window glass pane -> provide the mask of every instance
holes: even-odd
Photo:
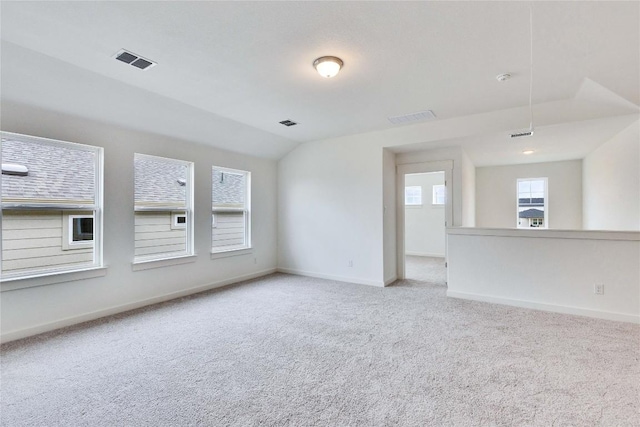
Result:
[[[405,205],[422,205],[422,186],[409,186],[405,188]]]
[[[162,206],[172,208],[182,208],[186,207],[187,184],[189,166],[184,162],[161,158],[135,154],[134,158],[135,176],[135,203],[136,207],[155,207]]]
[[[249,225],[250,221],[248,205],[248,188],[249,172],[229,170],[213,167],[212,172],[212,252],[219,252],[250,247]]]
[[[190,239],[192,231],[190,226],[192,207],[192,202],[189,194],[192,163],[183,161],[139,154],[134,154],[135,192],[135,248],[134,253],[136,261],[141,261],[182,256],[192,253]]]
[[[8,278],[29,276],[34,274],[43,275],[101,265],[100,246],[94,247],[94,239],[99,240],[94,234],[94,214],[99,211],[99,167],[102,149],[85,145],[12,134],[2,134],[1,150],[2,158],[2,249],[1,256],[2,276]]]
[[[545,189],[546,183],[546,179],[523,179],[517,181],[518,191],[518,216],[517,225],[519,228],[542,227],[546,227],[545,219],[546,203]]]
[[[2,180],[2,203],[74,204],[91,205],[95,204],[96,160],[96,151],[80,149],[78,144],[54,144],[8,138],[2,138],[2,162],[4,166],[8,164],[24,166],[28,171],[26,175],[20,175],[12,174],[3,167]]]
[[[216,207],[228,207],[243,208],[245,204],[245,198],[246,178],[245,174],[233,173],[214,169],[212,177],[212,204]]]

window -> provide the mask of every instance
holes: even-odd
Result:
[[[134,154],[135,240],[134,263],[174,258],[193,255],[193,205],[193,163],[185,161],[141,154]]]
[[[405,189],[405,205],[409,206],[416,205],[422,205],[422,186],[406,186]]]
[[[103,148],[8,133],[2,133],[1,151],[3,164],[2,171],[2,253],[1,271],[3,280],[18,279],[84,270],[95,267],[102,267],[101,225],[102,211],[102,170]]]
[[[517,179],[517,228],[548,228],[547,189],[547,178],[537,178],[533,179]]]
[[[250,172],[223,168],[213,166],[212,172],[212,253],[223,252],[251,248],[250,230]]]
[[[441,184],[442,185],[433,185],[432,204],[435,205],[444,205],[446,200],[446,192],[445,185]]]

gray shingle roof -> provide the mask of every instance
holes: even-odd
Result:
[[[135,176],[135,205],[155,205],[159,204],[180,205],[184,206],[186,202],[186,186],[180,185],[179,180],[186,183],[188,170],[187,165],[148,157],[139,156],[135,156],[134,160]]]
[[[239,174],[225,172],[214,169],[212,181],[213,181],[212,190],[212,203],[214,207],[243,207],[245,200],[245,190],[246,176]]]
[[[543,211],[536,209],[528,209],[523,211],[519,212],[519,218],[544,218],[544,211]]]
[[[95,153],[58,146],[6,139],[2,143],[2,162],[25,165],[29,170],[28,176],[2,175],[2,196],[3,200],[51,201],[93,203],[95,188]]]

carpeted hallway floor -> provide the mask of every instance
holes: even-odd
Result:
[[[511,426],[638,426],[640,403],[640,326],[446,298],[443,284],[407,280],[385,289],[274,273],[268,277],[4,345],[1,350],[1,420],[3,426]]]

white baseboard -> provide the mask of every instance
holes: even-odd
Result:
[[[398,280],[397,275],[395,275],[387,279],[385,279],[384,285],[385,287],[388,286]]]
[[[95,311],[77,316],[70,317],[59,320],[5,333],[0,336],[0,342],[4,343],[51,331],[62,328],[116,314],[159,303],[209,290],[260,277],[277,272],[275,268],[272,268],[248,274],[234,277],[215,282],[186,289],[138,301]]]
[[[439,258],[444,258],[445,256],[444,254],[434,253],[417,252],[409,251],[405,251],[405,255],[414,256],[432,257]]]
[[[638,315],[620,313],[603,311],[569,306],[565,306],[543,303],[490,296],[468,293],[451,291],[449,290],[446,295],[449,297],[514,306],[539,310],[559,313],[577,315],[602,319],[640,324],[640,316]]]
[[[331,275],[300,270],[287,268],[282,268],[280,267],[276,270],[279,272],[296,275],[310,277],[325,279],[343,282],[373,286],[380,287],[384,287],[386,283],[356,278]]]

